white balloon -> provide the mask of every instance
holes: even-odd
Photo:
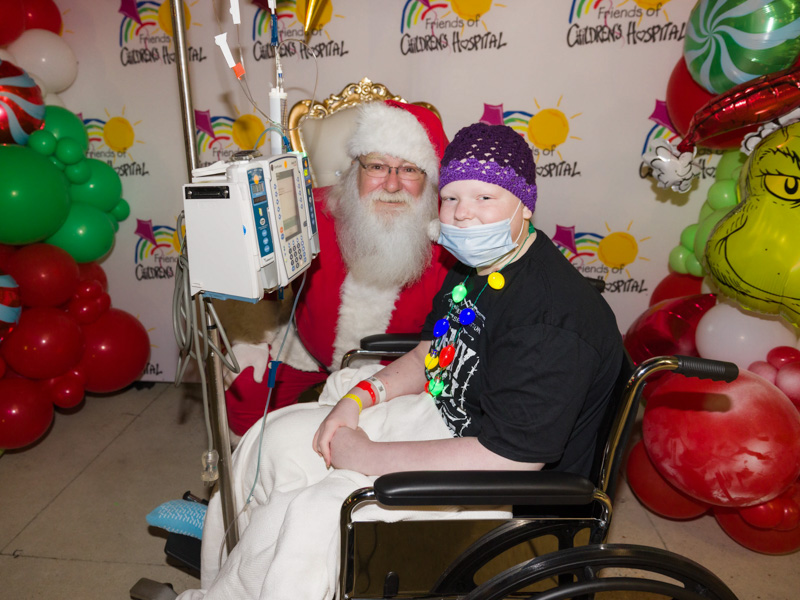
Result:
[[[12,53],[5,49],[0,48],[0,60],[10,62],[16,66],[16,60]]]
[[[35,76],[42,80],[49,93],[59,93],[70,87],[77,77],[77,60],[71,49],[62,37],[50,31],[42,29],[32,29],[24,31],[13,43],[9,44],[8,49],[16,59],[15,64]]]
[[[64,108],[66,108],[65,104],[58,94],[49,93],[44,98],[44,104],[48,106],[58,106]]]
[[[776,346],[796,346],[798,337],[792,326],[782,318],[763,315],[742,309],[722,301],[718,298],[718,303],[704,314],[698,323],[695,340],[698,352],[701,357],[732,362],[744,370],[753,362],[766,360],[767,353]]]
[[[48,94],[47,88],[42,79],[38,75],[32,74],[30,75],[34,82],[39,88],[43,98]]]

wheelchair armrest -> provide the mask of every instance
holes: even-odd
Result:
[[[412,350],[419,344],[420,340],[419,334],[377,334],[364,337],[360,341],[360,349],[369,351],[380,352],[407,352]]]
[[[588,505],[594,500],[595,486],[589,479],[576,474],[551,471],[415,471],[392,473],[379,477],[374,483],[375,498],[382,504],[388,506],[486,505],[504,504],[523,505]]]

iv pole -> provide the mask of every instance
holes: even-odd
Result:
[[[205,323],[198,323],[197,327],[205,327],[212,347],[209,357],[205,365],[197,365],[205,370],[213,446],[219,454],[219,476],[218,487],[220,495],[225,535],[226,548],[229,555],[239,538],[234,506],[231,477],[231,456],[229,430],[225,406],[221,359],[212,349],[220,347],[220,335],[215,325],[209,321]],[[170,0],[172,15],[173,38],[175,45],[176,58],[188,175],[188,182],[192,182],[192,171],[199,166],[198,160],[194,117],[189,78],[183,0]],[[199,294],[195,299],[198,304],[205,301]],[[198,309],[198,315],[207,313]]]

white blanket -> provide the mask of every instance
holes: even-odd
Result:
[[[237,512],[241,510],[253,487],[253,498],[238,517],[240,541],[228,557],[224,555],[224,537],[219,494],[212,496],[204,527],[202,549],[202,589],[185,591],[179,600],[257,599],[264,600],[328,600],[335,595],[339,568],[339,512],[343,502],[354,490],[371,486],[375,478],[346,470],[326,469],[323,459],[312,450],[311,441],[318,426],[341,396],[356,382],[376,372],[381,367],[370,364],[357,370],[345,369],[337,372],[328,379],[319,403],[294,405],[268,414],[262,440],[260,420],[245,434],[233,457],[233,489]],[[428,394],[401,397],[365,410],[360,417],[360,425],[374,441],[411,441],[449,438],[450,434]],[[459,518],[458,506],[433,510],[382,509],[375,505],[365,505],[355,512],[358,521],[378,520],[391,522],[401,520]],[[463,512],[463,518],[489,518],[508,517],[511,513],[502,509]]]

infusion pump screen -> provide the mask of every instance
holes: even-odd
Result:
[[[277,173],[276,176],[277,187],[284,229],[284,234],[287,241],[291,239],[300,232],[300,220],[298,212],[298,202],[293,175],[294,171],[290,169]]]

